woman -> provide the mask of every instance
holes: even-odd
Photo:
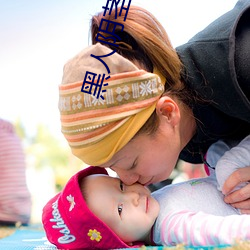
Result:
[[[93,17],[91,26],[93,46],[77,55],[65,65],[63,80],[60,90],[60,106],[62,126],[62,130],[72,149],[72,152],[87,164],[110,168],[117,172],[121,179],[128,185],[137,182],[146,185],[167,179],[179,158],[194,163],[202,163],[204,155],[210,145],[220,139],[235,139],[240,140],[250,133],[249,73],[250,57],[249,41],[250,33],[250,0],[238,2],[234,9],[223,16],[205,29],[186,44],[174,50],[165,31],[158,21],[148,11],[131,5],[125,23],[123,14],[116,19],[114,12],[103,17],[103,12]],[[85,72],[91,70],[97,73],[107,72],[106,68],[94,56],[111,55],[102,58],[110,68],[111,79],[107,80],[110,87],[105,88],[104,101],[98,100],[92,96],[79,92],[79,84],[83,82]],[[250,202],[249,198],[250,184],[246,187],[227,196],[224,200],[241,209],[250,209]],[[232,188],[240,182],[250,180],[250,166],[237,171],[229,177],[225,184],[225,189],[229,193]],[[119,41],[115,45],[100,28],[102,18],[124,25],[109,26],[110,33],[114,32]],[[164,94],[161,90],[161,83],[164,83]],[[116,48],[117,53],[111,53]],[[157,75],[161,80],[157,80]]]

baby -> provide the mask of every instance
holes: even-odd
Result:
[[[42,221],[49,241],[61,249],[102,249],[131,248],[143,245],[174,245],[181,243],[191,246],[200,246],[226,244],[233,244],[236,239],[246,240],[250,238],[250,215],[243,215],[237,210],[223,201],[224,196],[219,189],[223,188],[223,180],[228,177],[220,175],[220,166],[223,165],[223,175],[225,171],[225,164],[228,164],[228,174],[242,166],[246,166],[245,162],[250,159],[250,135],[228,152],[228,145],[221,141],[213,145],[208,152],[207,159],[209,165],[213,165],[218,160],[216,168],[217,180],[211,167],[209,177],[196,179],[181,183],[167,186],[151,194],[149,190],[140,184],[134,184],[130,186],[124,185],[119,178],[110,177],[105,169],[97,167],[89,167],[79,172],[70,179],[62,191],[49,201],[44,208]],[[220,156],[217,152],[223,152],[227,151],[218,161]]]

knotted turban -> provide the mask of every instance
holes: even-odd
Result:
[[[158,74],[150,73],[139,69],[131,62],[117,53],[102,58],[111,71],[108,75],[107,69],[101,61],[90,55],[101,56],[111,54],[112,50],[98,43],[95,45],[89,46],[67,62],[64,68],[62,83],[59,87],[59,106],[61,122],[61,129],[71,148],[73,154],[87,164],[96,166],[104,163],[111,159],[113,155],[128,143],[145,123],[151,115],[155,109],[156,103],[164,91],[164,79]],[[81,92],[84,79],[87,71],[100,75],[105,74],[111,78],[104,80],[102,87],[102,94],[98,97],[93,94],[94,86],[91,93]]]

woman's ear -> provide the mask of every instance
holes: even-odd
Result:
[[[162,96],[158,101],[156,105],[156,112],[159,118],[164,120],[174,126],[178,124],[180,121],[180,110],[178,105],[173,99],[168,96]]]

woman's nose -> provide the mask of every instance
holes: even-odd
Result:
[[[137,174],[133,173],[129,173],[129,171],[116,168],[112,168],[118,175],[119,177],[122,181],[123,182],[127,185],[131,185],[137,182],[138,181],[140,176]]]

